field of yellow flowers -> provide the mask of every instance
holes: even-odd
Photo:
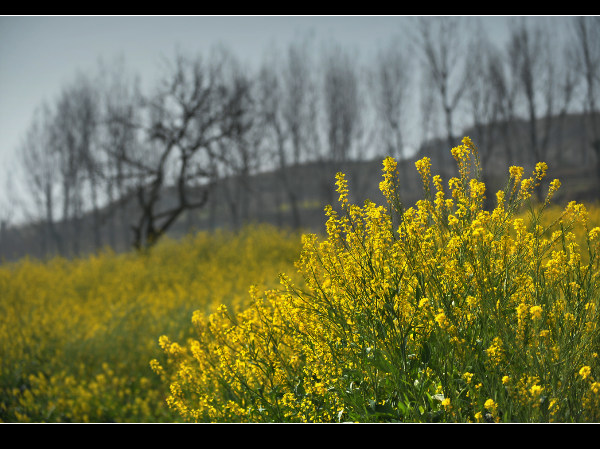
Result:
[[[55,259],[45,262],[26,260],[0,266],[0,422],[172,422],[182,420],[164,405],[168,388],[150,368],[150,360],[161,357],[158,337],[164,334],[183,340],[190,336],[190,319],[194,311],[213,312],[222,303],[234,310],[247,302],[249,285],[265,288],[276,284],[278,271],[290,271],[300,249],[300,236],[265,226],[255,226],[236,234],[228,232],[202,233],[177,241],[163,241],[148,254],[114,254],[108,251],[93,257],[76,260]]]
[[[476,146],[467,138],[451,152],[457,163],[457,176],[445,181],[432,173],[428,157],[415,163],[424,186],[424,198],[409,208],[400,199],[396,161],[385,158],[380,188],[388,204],[351,204],[349,187],[342,172],[336,176],[339,205],[326,207],[326,235],[294,235],[267,227],[249,227],[241,233],[197,234],[180,242],[166,241],[148,254],[105,254],[82,260],[23,261],[0,268],[0,336],[1,364],[0,417],[3,421],[258,422],[599,422],[600,414],[600,207],[571,202],[560,208],[550,202],[561,183],[554,179],[543,194],[539,189],[548,167],[539,162],[529,177],[521,167],[509,167],[505,189],[488,193],[481,179]],[[484,195],[494,195],[494,209],[484,209]]]

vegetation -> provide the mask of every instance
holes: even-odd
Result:
[[[386,206],[367,201],[361,207],[352,203],[344,173],[336,175],[339,208],[327,207],[327,236],[288,234],[271,227],[249,227],[238,233],[199,233],[180,242],[165,240],[148,252],[117,255],[109,251],[93,257],[70,261],[59,258],[43,263],[28,259],[0,268],[0,356],[0,419],[10,422],[157,422],[598,422],[600,418],[599,305],[600,208],[571,202],[562,209],[549,203],[561,183],[554,179],[540,204],[535,193],[548,168],[540,162],[528,178],[521,167],[510,167],[506,187],[495,194],[495,207],[486,211],[477,151],[468,137],[451,152],[458,165],[458,176],[446,181],[431,175],[428,157],[415,163],[424,185],[424,198],[409,208],[399,198],[396,160],[385,158],[380,189],[388,201]]]
[[[10,195],[10,206],[0,205],[0,258],[11,261],[0,266],[0,422],[433,422],[596,422],[600,420],[600,206],[569,200],[596,199],[600,177],[600,117],[598,110],[599,17],[573,17],[564,22],[568,35],[559,44],[557,30],[537,20],[511,19],[507,42],[498,47],[486,41],[484,31],[462,17],[411,19],[408,35],[391,41],[365,67],[355,55],[332,42],[319,54],[308,39],[269,54],[254,71],[221,45],[207,55],[176,53],[155,85],[147,90],[119,64],[110,64],[94,74],[78,74],[52,102],[39,105],[18,149],[18,164],[29,202]],[[569,196],[555,196],[561,182],[545,180],[547,164],[558,165]],[[459,121],[480,144],[480,152],[469,139],[456,140]],[[12,215],[20,206],[27,223],[12,227]],[[408,119],[419,121],[415,139],[410,138]],[[189,229],[235,229],[188,234]],[[249,222],[289,225],[294,231]],[[508,166],[507,180],[496,177]]]
[[[544,163],[538,164],[531,177],[525,179],[521,167],[511,167],[507,189],[496,193],[497,205],[491,212],[483,209],[485,187],[479,180],[477,153],[469,138],[451,151],[458,163],[460,176],[448,180],[451,196],[447,198],[440,177],[431,177],[428,158],[416,162],[425,187],[425,198],[406,210],[397,197],[396,163],[391,157],[384,160],[384,178],[379,187],[389,200],[388,209],[368,201],[361,207],[351,204],[345,176],[338,174],[337,183],[341,213],[328,208],[327,239],[305,234],[298,268],[303,277],[302,286],[282,275],[280,289],[252,292],[253,305],[237,314],[224,305],[213,315],[193,314],[196,336],[181,344],[164,335],[159,341],[170,363],[153,362],[154,369],[170,383],[169,407],[188,421],[330,422],[433,421],[466,422],[565,422],[596,421],[600,418],[599,347],[598,258],[600,227],[590,228],[588,210],[581,204],[571,203],[559,214],[547,207],[560,181],[553,181],[543,205],[532,207],[532,193],[547,171]]]
[[[202,233],[178,241],[164,240],[148,254],[130,253],[117,255],[110,250],[89,258],[73,260],[58,258],[45,262],[26,260],[0,266],[0,422],[154,422],[179,420],[165,406],[165,387],[150,369],[149,360],[160,356],[157,337],[164,333],[180,340],[190,336],[189,318],[194,310],[215,311],[217,304],[226,304],[234,310],[246,303],[248,287],[253,282],[264,288],[273,284],[277,270],[290,270],[300,247],[300,237],[267,226],[247,228],[236,234],[228,232]]]

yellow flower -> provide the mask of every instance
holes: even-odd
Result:
[[[484,405],[485,408],[490,411],[494,411],[497,407],[497,405],[493,399],[487,399]]]
[[[594,228],[590,230],[588,236],[590,240],[597,240],[600,236],[600,227],[594,227]]]
[[[588,366],[584,366],[579,370],[579,374],[582,378],[583,379],[587,379],[591,374],[591,368]]]
[[[516,183],[520,181],[523,175],[524,171],[523,167],[517,166],[511,166],[509,169],[509,173],[511,177],[515,179]]]
[[[541,180],[545,175],[548,167],[546,163],[544,162],[538,162],[536,165],[535,169],[534,174],[538,180]]]
[[[488,398],[484,404],[484,407],[493,418],[496,418],[493,420],[497,421],[499,420],[498,413],[497,414],[498,405],[494,400],[490,398],[489,400]]]
[[[469,148],[463,145],[458,146],[451,149],[451,152],[453,156],[459,163],[466,160],[467,159],[469,155]]]
[[[486,187],[484,183],[479,181],[475,179],[471,179],[470,184],[471,195],[474,199],[475,198],[483,197],[485,190]]]
[[[384,175],[384,179],[380,182],[379,187],[380,191],[384,194],[388,201],[393,201],[394,186],[393,181],[392,173],[386,171],[386,168],[384,168],[385,173]]]
[[[345,205],[348,203],[348,195],[349,189],[348,191],[347,181],[344,174],[340,172],[336,173],[336,178],[337,192],[340,194],[339,199],[340,204]]]
[[[530,198],[531,194],[531,190],[533,182],[531,178],[526,178],[521,181],[521,185],[520,189],[519,196],[522,199],[526,199]]]
[[[435,316],[435,320],[442,329],[446,328],[448,325],[448,321],[446,316],[442,311]]]
[[[503,207],[504,202],[505,198],[505,192],[502,190],[498,190],[496,194],[497,205],[498,205],[501,210]]]
[[[535,398],[539,397],[543,390],[543,387],[538,385],[533,385],[530,389],[531,396],[534,398]]]
[[[561,183],[558,179],[554,179],[550,184],[550,185],[546,201],[547,202],[551,199],[554,193],[560,188],[561,184]]]
[[[467,383],[471,383],[472,378],[474,374],[469,372],[465,372],[462,376]]]
[[[397,167],[397,163],[393,157],[386,157],[383,161],[383,167],[384,165],[383,171],[386,173],[391,173],[395,171]]]
[[[470,148],[474,148],[474,144],[470,138],[471,137],[465,136],[462,140],[463,145]]]
[[[541,306],[532,306],[530,309],[530,313],[531,315],[533,320],[541,319],[542,314],[542,310]]]
[[[487,356],[490,362],[493,366],[497,366],[501,362],[503,354],[502,341],[499,337],[495,337],[492,344],[486,349]]]
[[[423,158],[415,162],[415,165],[417,169],[421,176],[424,183],[428,182],[428,180],[430,173],[431,165],[431,161],[429,157],[423,157]]]

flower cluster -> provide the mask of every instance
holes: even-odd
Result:
[[[192,334],[189,318],[195,310],[201,317],[225,304],[233,310],[246,308],[248,302],[247,289],[249,284],[256,283],[262,288],[277,285],[276,271],[291,271],[300,246],[300,236],[268,226],[256,226],[238,232],[197,233],[178,241],[165,239],[148,254],[106,252],[87,258],[70,260],[58,258],[44,262],[28,259],[0,266],[0,422],[151,422],[181,420],[179,412],[166,407],[164,398],[170,393],[169,372],[160,369],[163,358],[181,358],[187,348],[177,342]],[[195,367],[181,367],[181,375],[192,380]],[[170,336],[156,340],[162,334]]]
[[[552,182],[545,202],[535,204],[532,194],[548,171],[544,163],[537,164],[531,176],[525,179],[523,167],[510,167],[507,187],[496,194],[497,205],[492,210],[484,209],[485,185],[481,181],[478,155],[472,141],[467,138],[451,152],[458,163],[458,176],[448,180],[448,193],[440,176],[431,176],[431,162],[427,157],[416,162],[426,195],[411,208],[401,208],[395,160],[384,159],[381,191],[391,207],[386,208],[367,200],[361,207],[348,202],[348,186],[342,173],[336,177],[342,211],[327,207],[326,239],[313,234],[303,235],[301,253],[296,265],[302,281],[295,282],[283,274],[279,290],[251,290],[252,306],[236,314],[225,308],[210,316],[194,315],[196,336],[162,368],[171,373],[170,405],[189,421],[337,422],[342,421],[583,421],[597,419],[599,385],[594,379],[600,367],[597,355],[600,338],[599,230],[591,224],[589,211],[581,204],[571,203],[563,210],[548,205],[560,182]]]

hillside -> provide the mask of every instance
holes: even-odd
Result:
[[[284,186],[293,183],[292,189],[296,195],[301,229],[314,232],[322,232],[325,218],[323,211],[325,204],[336,204],[335,185],[335,173],[342,170],[346,174],[354,197],[350,200],[360,204],[367,198],[377,202],[384,201],[377,187],[381,177],[381,159],[350,162],[338,166],[315,162],[288,168],[286,182],[279,171],[264,172],[250,177],[244,184],[238,178],[228,178],[219,181],[212,190],[209,202],[205,208],[184,213],[167,234],[177,238],[193,230],[235,229],[248,222],[264,222],[283,227],[294,227],[292,208]],[[583,119],[579,114],[566,117],[553,128],[553,134],[549,136],[546,161],[549,167],[548,181],[558,177],[563,185],[554,200],[561,203],[572,200],[594,202],[600,199],[596,168],[596,155],[591,145],[582,138],[585,134]],[[504,139],[488,137],[500,136],[501,124],[479,130],[467,129],[461,134],[470,136],[479,148],[484,168],[484,179],[490,192],[503,187],[509,165],[522,165],[529,171],[534,164],[527,147],[527,129],[523,121],[517,124],[510,134],[512,155],[510,161]],[[31,223],[18,227],[2,226],[0,233],[0,259],[10,261],[28,255],[35,257],[58,253],[56,247],[44,232],[44,223]],[[402,182],[402,194],[406,205],[412,205],[421,195],[421,186],[413,163],[425,155],[432,159],[432,172],[440,174],[446,180],[455,174],[454,163],[445,139],[435,139],[422,146],[415,156],[399,163]],[[109,246],[117,251],[130,250],[132,233],[131,226],[139,213],[133,197],[108,206],[101,211],[102,221],[100,237],[103,246]],[[95,250],[92,235],[92,215],[88,214],[70,226],[58,223],[55,230],[62,240],[71,243],[65,255],[70,256],[84,255]],[[163,203],[168,206],[172,193],[166,190]]]

